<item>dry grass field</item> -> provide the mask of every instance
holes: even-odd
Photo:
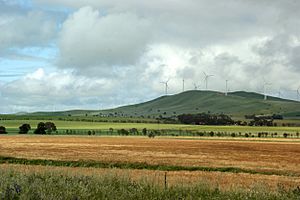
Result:
[[[167,173],[167,180],[168,186],[175,186],[182,185],[187,186],[195,185],[199,183],[204,183],[213,188],[217,187],[223,190],[230,190],[239,188],[242,189],[249,189],[257,187],[264,187],[271,191],[278,189],[279,184],[285,188],[294,188],[300,185],[300,177],[288,177],[284,176],[251,174],[239,173],[208,172],[198,171],[191,172],[187,171],[171,171]],[[43,166],[29,166],[23,165],[3,164],[0,165],[0,169],[18,171],[24,174],[37,173],[45,173],[50,172],[64,175],[77,176],[83,175],[86,176],[92,176],[115,175],[122,177],[128,177],[134,181],[144,180],[154,184],[164,185],[164,178],[165,172],[161,171],[143,170],[119,169],[108,169],[86,168],[73,168],[65,167]]]
[[[299,141],[283,140],[266,141],[262,140],[257,141],[215,140],[197,140],[179,139],[157,138],[153,139],[128,137],[113,137],[53,136],[0,136],[0,156],[7,156],[34,159],[73,160],[90,160],[110,162],[139,162],[151,164],[183,166],[227,167],[236,167],[244,169],[251,169],[257,171],[280,172],[289,173],[300,176],[300,145]]]

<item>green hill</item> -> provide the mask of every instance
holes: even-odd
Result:
[[[78,110],[61,112],[51,113],[51,115],[71,115],[75,116],[84,115],[110,115],[127,116],[138,117],[142,116],[146,117],[151,116],[160,116],[158,115],[167,116],[176,115],[184,113],[198,113],[203,112],[218,113],[222,113],[238,117],[244,116],[246,114],[281,114],[290,117],[300,117],[300,102],[274,97],[268,97],[268,100],[263,100],[263,95],[256,93],[239,91],[230,93],[226,97],[223,93],[211,91],[199,91],[193,90],[173,95],[163,96],[153,100],[146,102],[134,105],[125,106],[113,109],[98,111],[90,111]],[[42,112],[34,114],[45,115],[48,113],[40,113]]]
[[[160,97],[151,101],[139,104],[117,108],[109,111],[121,113],[129,115],[163,115],[169,116],[174,114],[207,112],[214,113],[223,113],[235,116],[243,116],[246,114],[280,114],[293,116],[300,115],[300,103],[295,101],[288,100],[269,96],[267,101],[263,100],[263,95],[255,93],[241,92],[237,92],[229,93],[227,97],[223,93],[210,91],[188,91],[178,94]]]

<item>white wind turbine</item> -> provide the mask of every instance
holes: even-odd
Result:
[[[185,79],[182,79],[182,90],[184,93],[185,89]]]
[[[209,77],[211,77],[215,75],[211,75],[204,73],[206,72],[203,72],[204,76],[205,85],[206,91],[208,88],[208,81]]]
[[[225,92],[225,96],[228,96],[228,84],[229,80],[226,80],[226,85]]]
[[[194,90],[198,90],[200,87],[200,85],[198,85],[195,83],[193,83],[194,87]]]
[[[165,85],[165,93],[167,96],[168,92],[168,87],[169,89],[168,83],[170,80],[169,78],[168,80],[164,82],[159,82]]]
[[[297,100],[300,101],[300,85],[297,90]]]
[[[281,98],[282,94],[281,92],[281,88],[280,86],[278,93],[278,97]]]
[[[264,83],[264,100],[267,100],[267,93],[266,95],[267,90],[267,86],[270,86],[272,84],[265,81],[267,80],[263,79]]]

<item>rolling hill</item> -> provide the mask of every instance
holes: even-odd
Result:
[[[268,100],[263,100],[263,95],[256,93],[239,91],[230,93],[226,97],[223,93],[212,91],[205,91],[193,90],[177,94],[164,96],[158,98],[147,102],[125,106],[113,109],[97,111],[78,110],[50,113],[33,113],[36,115],[74,115],[72,116],[89,115],[109,115],[107,114],[122,116],[131,116],[136,117],[145,116],[160,116],[158,115],[167,116],[176,115],[184,113],[198,113],[203,112],[218,113],[222,113],[238,117],[244,116],[246,114],[281,114],[287,117],[296,118],[294,117],[300,118],[300,102],[274,97],[268,97]]]

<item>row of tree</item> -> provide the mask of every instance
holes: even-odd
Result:
[[[222,114],[212,114],[204,113],[200,113],[198,114],[183,114],[178,116],[178,119],[180,123],[186,124],[205,125],[234,125],[235,123],[228,115]]]
[[[57,131],[56,125],[52,122],[41,122],[39,123],[38,123],[37,127],[34,131],[34,134],[42,134],[40,135],[47,134],[51,134],[52,132]],[[31,129],[31,128],[30,124],[22,124],[19,128],[19,134],[27,134]],[[6,128],[4,126],[0,126],[0,134],[7,134]]]

